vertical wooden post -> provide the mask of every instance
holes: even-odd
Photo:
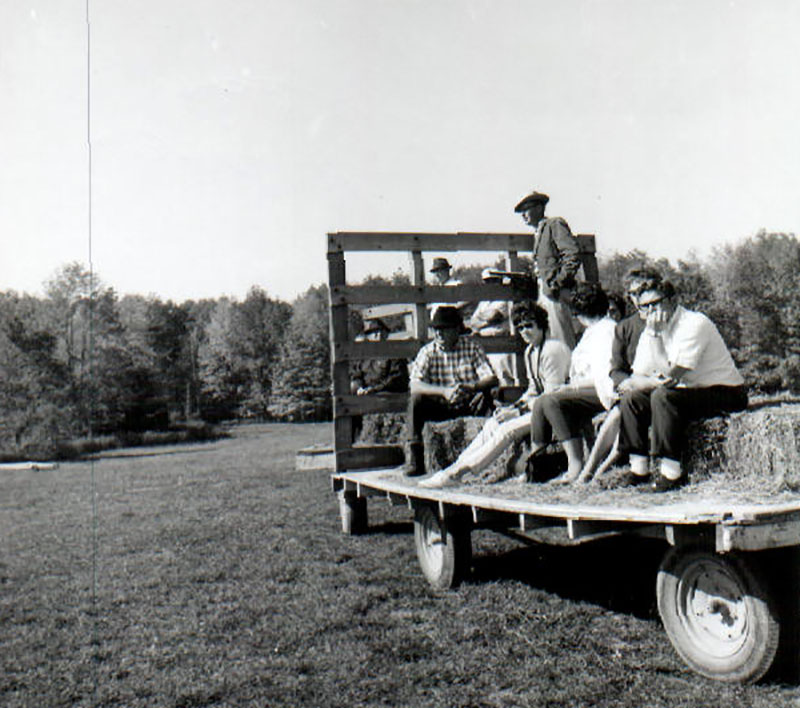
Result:
[[[350,383],[349,360],[340,356],[341,346],[350,340],[348,304],[335,304],[331,299],[330,308],[330,337],[332,356],[331,365],[332,369],[334,433],[335,469],[340,472],[339,453],[352,447],[352,418],[348,415],[342,415],[339,411],[339,397],[349,393]],[[344,254],[334,242],[333,236],[329,234],[328,264],[329,268],[329,296],[332,298],[333,287],[346,285],[345,261]]]
[[[415,328],[414,335],[417,340],[423,342],[427,339],[428,325],[428,313],[426,304],[420,303],[415,306],[415,313],[414,322]],[[422,252],[418,250],[411,251],[411,260],[412,282],[414,286],[424,287],[425,283],[425,273]]]
[[[527,385],[527,378],[523,354],[516,353],[513,358],[513,366],[512,364],[515,386]],[[521,262],[517,251],[509,251],[505,258],[507,271],[518,271],[521,267]],[[507,302],[508,311],[509,331],[512,336],[516,333],[512,318],[512,302]]]

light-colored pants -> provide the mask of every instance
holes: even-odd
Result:
[[[576,344],[576,337],[572,323],[571,315],[569,307],[564,303],[549,296],[544,294],[544,283],[540,278],[539,287],[538,304],[546,310],[548,314],[548,325],[550,334],[552,338],[558,339],[563,342],[572,350]]]
[[[482,471],[498,458],[502,452],[516,441],[528,434],[530,423],[530,411],[525,411],[521,414],[500,424],[494,417],[489,419],[475,438],[461,453],[450,468],[459,471],[467,467],[474,472]]]

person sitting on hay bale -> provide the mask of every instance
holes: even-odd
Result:
[[[623,279],[628,299],[635,310],[631,315],[619,320],[615,328],[612,350],[610,376],[618,398],[620,385],[634,373],[634,361],[641,334],[645,327],[645,313],[638,309],[638,297],[644,284],[662,281],[661,274],[655,269],[644,267],[630,269],[625,275]],[[597,432],[595,441],[591,451],[578,478],[578,482],[587,482],[602,475],[615,463],[621,459],[618,446],[618,439],[621,422],[619,406],[615,404],[608,412]],[[648,363],[641,359],[639,366],[644,368]],[[612,313],[610,305],[609,316],[616,319]],[[647,372],[639,370],[640,374]]]
[[[526,435],[530,425],[530,412],[537,397],[553,390],[565,383],[570,366],[571,352],[563,342],[547,337],[548,327],[548,314],[545,309],[533,303],[524,303],[513,307],[512,319],[516,329],[527,344],[524,355],[528,380],[528,388],[513,406],[498,407],[479,433],[453,463],[420,483],[420,487],[437,488],[456,483],[465,474],[478,473],[484,470],[501,455],[503,451]]]
[[[612,383],[609,375],[612,343],[616,323],[608,315],[608,298],[598,283],[577,283],[571,305],[576,316],[585,329],[572,355],[569,385],[538,398],[533,407],[531,417],[531,448],[526,458],[520,461],[522,470],[526,468],[528,460],[544,451],[553,438],[561,443],[567,458],[568,470],[552,482],[565,483],[577,480],[583,469],[583,432],[594,416],[609,409],[615,400]]]
[[[422,432],[425,422],[446,420],[467,415],[485,415],[492,407],[490,389],[497,384],[497,378],[482,347],[472,337],[462,336],[465,331],[462,317],[456,307],[442,305],[437,308],[431,323],[435,339],[420,349],[410,368],[410,393],[407,423],[407,440],[404,447],[405,461],[402,470],[406,476],[424,475],[425,471]]]
[[[637,346],[636,359],[646,356],[660,363],[653,376],[633,377],[619,385],[621,422],[619,442],[620,453],[629,454],[631,479],[636,485],[649,481],[649,457],[657,461],[657,473],[652,485],[652,491],[663,492],[682,486],[689,480],[681,468],[680,460],[686,444],[685,433],[689,421],[741,410],[747,407],[747,395],[743,380],[718,330],[711,320],[701,313],[688,310],[677,304],[674,287],[667,281],[652,281],[642,285],[637,301],[639,310],[646,314],[646,326]]]

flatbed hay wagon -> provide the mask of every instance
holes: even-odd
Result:
[[[404,477],[398,467],[404,459],[398,446],[353,444],[352,418],[366,414],[405,411],[407,395],[350,396],[349,363],[360,358],[412,357],[428,337],[427,303],[486,300],[519,301],[527,296],[512,284],[478,284],[448,287],[426,285],[423,252],[482,251],[506,254],[507,270],[519,270],[519,254],[531,250],[530,234],[420,234],[334,233],[328,239],[334,408],[334,465],[331,484],[338,497],[343,532],[360,533],[367,528],[367,499],[380,499],[409,508],[413,514],[416,552],[423,574],[434,590],[443,591],[455,586],[469,574],[472,556],[471,531],[488,528],[540,541],[542,529],[556,530],[565,543],[578,544],[625,534],[662,540],[664,552],[656,580],[656,600],[662,623],[675,650],[692,669],[706,677],[732,682],[753,682],[763,677],[781,655],[795,663],[798,617],[796,564],[792,561],[775,568],[776,549],[796,549],[800,544],[800,494],[762,495],[756,499],[743,493],[711,494],[703,484],[660,495],[630,489],[600,490],[590,484],[577,489],[509,481],[493,485],[478,483],[440,489],[421,489],[416,478]],[[411,256],[412,282],[406,286],[346,285],[344,253],[350,251],[405,251]],[[408,338],[376,342],[354,342],[348,324],[351,306],[405,307],[413,324]],[[522,347],[513,336],[482,339],[487,351],[520,353]],[[581,237],[585,279],[597,278],[593,237]],[[524,384],[522,367],[518,369],[519,384]]]

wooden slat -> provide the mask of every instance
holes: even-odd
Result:
[[[449,252],[465,251],[530,252],[533,246],[533,233],[455,232],[448,233],[380,232],[337,232],[328,234],[328,252],[361,251],[391,252],[396,251],[426,251]],[[581,253],[594,253],[596,248],[594,234],[576,234]]]
[[[422,344],[416,340],[391,339],[380,342],[354,341],[334,344],[332,352],[335,361],[351,360],[397,358],[404,358],[409,359],[414,357]]]
[[[360,396],[348,395],[334,397],[334,415],[361,415],[370,413],[403,412],[407,409],[408,401],[408,393],[396,393],[394,394],[380,394]]]
[[[716,547],[719,552],[727,552],[735,550],[750,551],[766,548],[786,547],[800,544],[800,521],[795,518],[787,520],[777,521],[758,525],[724,526],[718,527]]]
[[[334,361],[374,359],[394,359],[401,358],[410,359],[414,357],[423,343],[416,340],[404,340],[398,339],[379,342],[347,342],[334,344],[332,351]],[[491,337],[480,337],[479,342],[487,353],[502,352],[518,352],[524,350],[524,343],[519,337],[503,336],[493,336]]]
[[[344,305],[331,303],[330,312],[330,345],[332,353],[340,345],[350,341],[348,306]],[[334,396],[349,393],[350,384],[349,361],[340,359],[332,358],[331,369],[333,392]],[[334,417],[333,426],[334,449],[339,450],[350,447],[352,443],[352,420],[348,417]],[[332,288],[343,285],[346,281],[345,266],[345,261],[343,253],[328,253],[329,273],[329,283]]]
[[[413,317],[414,337],[421,342],[427,340],[428,326],[428,315],[426,305],[419,301],[415,306]],[[412,285],[417,288],[425,288],[425,273],[424,262],[421,251],[417,249],[411,252],[411,265]]]
[[[359,447],[337,450],[336,457],[336,471],[399,466],[404,462],[403,451],[399,446],[385,446]]]
[[[338,232],[328,235],[328,252],[349,251],[436,251],[445,252],[468,251],[506,251],[511,250],[532,251],[532,234],[468,233],[421,233],[399,232]]]
[[[401,314],[403,304],[411,305],[420,303],[498,300],[521,301],[531,296],[526,289],[511,285],[491,283],[467,283],[455,286],[427,285],[359,285],[331,286],[330,291],[330,299],[332,304],[377,305],[401,304],[397,310],[386,310],[385,314]]]
[[[630,523],[623,523],[611,521],[583,520],[579,519],[567,519],[567,529],[568,537],[572,540],[577,540],[601,537],[620,533],[624,531],[631,532],[635,530],[635,526]]]

